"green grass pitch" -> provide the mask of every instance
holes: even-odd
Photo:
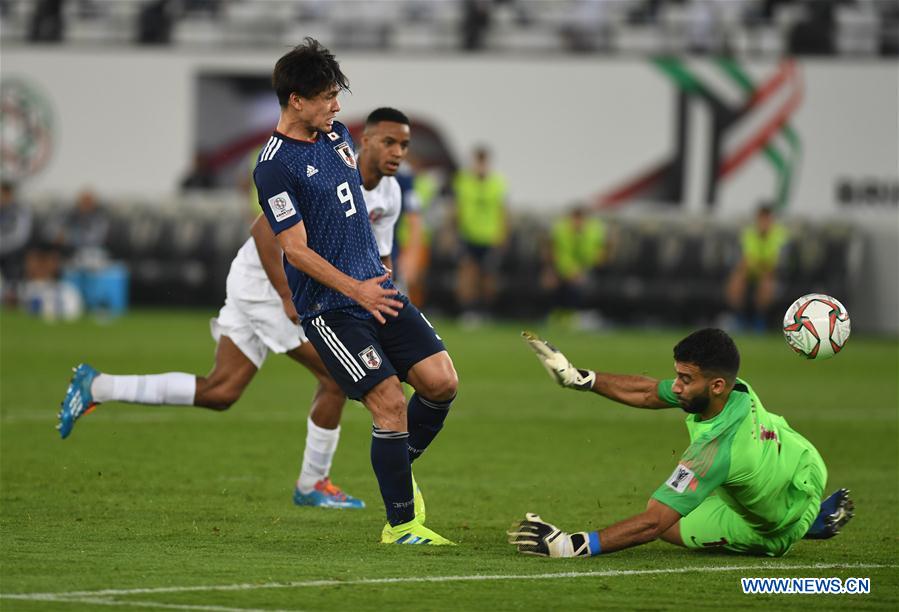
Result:
[[[466,332],[448,322],[436,322],[461,375],[460,392],[444,431],[415,468],[428,505],[428,525],[460,544],[453,548],[385,547],[377,543],[384,515],[369,460],[370,419],[360,404],[348,403],[332,475],[337,483],[369,504],[363,512],[295,508],[290,500],[304,442],[306,414],[313,387],[311,376],[284,357],[272,356],[238,404],[223,414],[185,407],[148,407],[109,403],[79,422],[65,442],[54,432],[55,416],[73,365],[83,360],[111,373],[207,372],[213,353],[205,312],[137,312],[111,323],[48,324],[5,311],[0,324],[0,609],[17,611],[146,609],[207,610],[471,610],[680,609],[750,607],[899,609],[899,417],[897,341],[856,336],[834,360],[817,363],[797,359],[778,335],[736,337],[743,356],[742,376],[751,382],[770,411],[781,414],[819,448],[830,469],[828,488],[850,487],[857,505],[856,519],[834,541],[798,543],[782,560],[685,551],[660,542],[595,559],[550,560],[519,556],[506,542],[505,529],[530,510],[568,530],[597,529],[642,510],[650,493],[671,471],[688,440],[681,411],[639,411],[554,386],[518,336],[519,327],[508,323]],[[583,334],[556,328],[537,328],[582,367],[666,377],[672,372],[671,347],[687,330],[635,331]],[[743,595],[738,579],[750,576],[871,577],[871,595]]]

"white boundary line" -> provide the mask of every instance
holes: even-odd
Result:
[[[514,580],[544,580],[598,577],[611,577],[697,573],[810,570],[842,570],[899,568],[898,564],[825,564],[779,565],[775,563],[733,566],[700,566],[660,569],[606,570],[578,572],[559,572],[532,574],[421,576],[386,578],[366,578],[346,580],[327,579],[285,582],[251,583],[240,583],[224,585],[209,585],[81,591],[32,593],[0,593],[0,598],[7,599],[45,601],[76,601],[90,603],[124,605],[130,604],[163,607],[175,607],[171,604],[157,604],[153,602],[138,602],[112,601],[103,599],[120,596],[173,593],[203,592],[244,591],[264,589],[314,588],[319,587],[422,583],[467,582]],[[212,606],[179,606],[175,609],[218,610],[249,610],[245,608],[223,608]]]

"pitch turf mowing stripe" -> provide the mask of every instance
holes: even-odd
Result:
[[[263,589],[306,588],[340,586],[422,583],[465,582],[514,580],[541,580],[676,574],[765,571],[885,569],[899,568],[897,564],[825,564],[781,565],[770,563],[742,566],[699,566],[659,569],[615,570],[526,574],[460,575],[381,578],[366,578],[346,580],[327,579],[289,582],[243,583],[224,585],[208,585],[123,589],[110,589],[94,591],[80,591],[49,593],[18,593],[14,594],[0,593],[0,598],[11,599],[52,601],[59,598],[104,597],[151,594],[215,591],[245,591]]]

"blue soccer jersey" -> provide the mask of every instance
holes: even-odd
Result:
[[[318,132],[312,141],[296,140],[275,132],[261,151],[254,175],[260,205],[274,232],[278,234],[302,221],[305,227],[309,247],[341,272],[358,280],[364,280],[382,275],[385,271],[379,255],[360,185],[361,181],[349,132],[343,124],[336,122],[331,133]],[[322,284],[293,267],[285,259],[285,269],[297,311],[304,321],[330,310],[344,310],[354,316],[367,319],[371,315],[350,298]],[[382,286],[394,288],[388,279]]]

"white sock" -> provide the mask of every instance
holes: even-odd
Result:
[[[196,375],[178,372],[171,372],[157,375],[116,375],[100,374],[92,381],[91,390],[94,400],[98,402],[117,401],[132,403],[175,405],[193,405],[196,388]]]
[[[297,482],[297,486],[302,494],[307,494],[313,490],[316,483],[329,475],[332,462],[339,441],[340,427],[332,430],[319,427],[311,419],[307,417],[307,431],[306,442],[301,471]]]

